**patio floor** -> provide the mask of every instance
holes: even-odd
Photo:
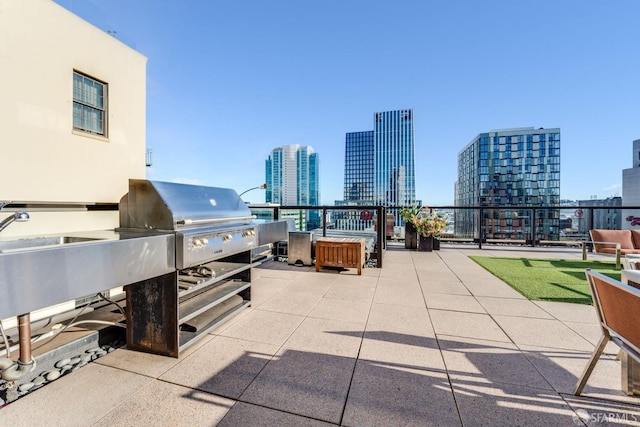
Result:
[[[270,261],[253,270],[252,307],[194,344],[177,359],[120,349],[0,409],[1,425],[122,426],[314,426],[333,425],[356,426],[465,426],[490,425],[532,426],[589,425],[601,422],[640,425],[640,400],[620,392],[620,363],[616,359],[617,348],[610,344],[591,377],[581,398],[571,393],[600,335],[593,306],[529,301],[470,260],[468,255],[581,258],[580,250],[490,246],[480,250],[473,246],[443,244],[440,252],[414,252],[392,244],[386,252],[383,269],[367,268],[360,277],[351,270],[340,273]]]

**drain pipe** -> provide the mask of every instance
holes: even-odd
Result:
[[[30,363],[32,360],[31,336],[30,313],[29,313],[18,316],[18,325],[19,339],[20,351],[19,362],[26,364]]]
[[[18,316],[19,347],[19,353],[20,353],[18,361],[12,365],[2,370],[2,379],[6,381],[13,381],[18,379],[35,369],[36,363],[32,357],[31,336],[30,314],[29,313]]]

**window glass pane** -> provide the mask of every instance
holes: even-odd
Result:
[[[105,123],[104,121],[105,117],[106,102],[105,98],[106,84],[93,79],[76,72],[74,72],[73,79],[73,96],[74,100],[73,107],[73,123],[74,129],[106,136]]]

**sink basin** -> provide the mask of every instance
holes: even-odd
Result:
[[[12,252],[17,251],[35,249],[51,246],[63,245],[67,244],[103,240],[101,239],[95,238],[68,236],[53,236],[49,237],[41,237],[19,238],[14,240],[0,241],[0,253]]]
[[[0,298],[0,320],[48,307],[113,288],[176,272],[175,263],[175,235],[171,233],[143,234],[105,230],[88,230],[84,231],[61,231],[45,234],[0,237],[0,287],[2,291]]]

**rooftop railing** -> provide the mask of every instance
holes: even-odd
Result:
[[[486,244],[507,244],[531,246],[572,245],[585,247],[591,252],[589,230],[596,228],[607,229],[625,229],[640,225],[640,206],[565,205],[561,206],[517,206],[498,205],[494,206],[429,206],[429,210],[446,215],[450,224],[440,238],[442,242],[457,242],[477,245],[480,250]],[[277,206],[249,205],[253,212],[266,219],[277,219],[290,218],[295,224],[295,230],[312,231],[322,236],[329,234],[367,232],[374,236],[375,247],[371,254],[380,269],[383,264],[383,256],[387,241],[404,240],[404,224],[399,215],[400,207],[388,207],[364,205],[334,206],[330,205],[316,206]],[[385,227],[378,227],[377,218],[385,218]],[[560,212],[570,212],[566,216]]]

